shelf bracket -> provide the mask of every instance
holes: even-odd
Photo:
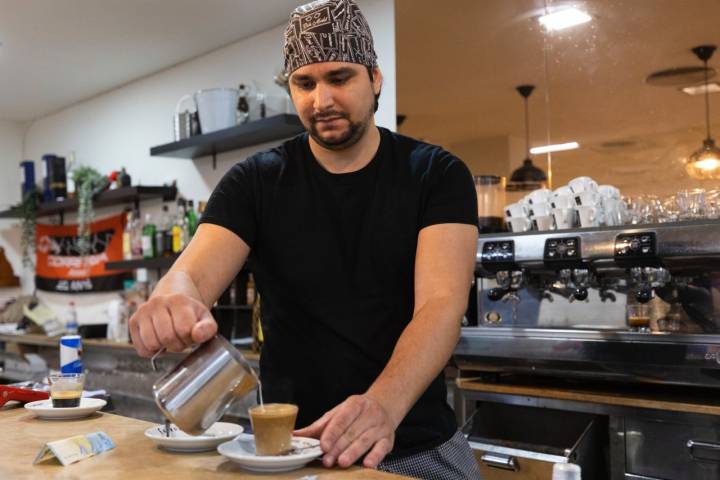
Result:
[[[216,170],[217,166],[217,154],[215,148],[213,148],[212,155],[212,160],[213,170]]]
[[[59,213],[59,223],[60,225],[64,225],[64,211],[61,210]]]

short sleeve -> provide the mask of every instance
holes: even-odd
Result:
[[[458,158],[445,152],[437,160],[437,164],[432,167],[434,171],[430,177],[427,198],[420,222],[420,229],[434,224],[453,223],[459,223],[477,226],[478,218],[477,197],[471,173],[465,164]]]
[[[258,193],[255,163],[252,157],[233,166],[223,177],[212,192],[199,223],[207,223],[221,226],[233,232],[252,248],[256,238],[258,229],[257,202]]]

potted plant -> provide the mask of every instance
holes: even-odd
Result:
[[[73,170],[72,176],[77,194],[78,204],[78,238],[77,247],[80,255],[85,256],[90,253],[91,247],[91,235],[90,226],[94,218],[93,199],[94,195],[104,190],[108,185],[108,179],[93,168],[88,166],[79,166]]]
[[[23,266],[28,267],[34,267],[34,259],[36,236],[36,219],[38,206],[41,200],[41,195],[37,188],[33,187],[25,192],[18,208],[21,215],[21,238],[22,260]]]

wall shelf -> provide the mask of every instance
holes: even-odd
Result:
[[[175,199],[177,195],[177,188],[174,186],[137,186],[133,187],[123,187],[111,190],[104,191],[96,195],[93,200],[94,207],[100,207],[130,203],[138,204],[141,200],[160,198],[164,201],[170,201]],[[78,207],[78,201],[76,197],[61,201],[52,201],[40,203],[37,212],[37,217],[49,216],[56,214],[62,215],[66,212],[76,211]],[[0,212],[0,218],[22,218],[21,209],[17,206],[7,210]]]
[[[175,142],[150,148],[150,156],[159,156],[190,159],[211,155],[215,158],[216,154],[291,137],[304,131],[304,128],[297,115],[287,114],[281,114],[250,122],[225,129],[195,136]]]

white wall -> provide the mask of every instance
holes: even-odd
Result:
[[[20,200],[20,187],[22,180],[19,164],[23,159],[23,125],[15,122],[0,120],[0,164],[4,173],[0,176],[0,210],[5,210]],[[22,264],[19,246],[20,242],[20,229],[15,227],[19,224],[18,220],[10,219],[1,219],[0,224],[0,243],[17,277],[22,275]]]
[[[254,84],[269,95],[282,95],[284,91],[273,83],[273,77],[283,66],[282,49],[284,24],[262,33],[70,107],[32,122],[26,135],[24,152],[8,154],[11,159],[1,161],[6,165],[16,166],[21,157],[34,159],[39,173],[41,155],[49,153],[75,158],[76,164],[89,165],[104,173],[124,166],[133,178],[133,184],[158,185],[177,180],[181,194],[189,199],[206,200],[217,182],[227,169],[267,145],[225,153],[218,156],[217,169],[213,171],[211,157],[192,160],[148,156],[150,147],[172,141],[172,119],[176,102],[182,95],[202,88],[221,87],[236,87],[240,83]],[[372,30],[380,67],[384,75],[384,85],[376,120],[379,125],[395,130],[396,125],[395,56],[395,33],[394,2],[390,0],[359,0]],[[72,296],[79,306],[80,323],[104,322],[103,310],[105,303],[116,294],[88,294]],[[38,292],[50,305],[62,309],[69,297],[63,295]],[[11,192],[18,191],[14,201],[19,199],[19,179],[11,181]],[[140,206],[145,211],[159,211],[159,203]],[[114,214],[119,209],[98,210],[99,216]],[[15,248],[19,252],[19,239]]]

